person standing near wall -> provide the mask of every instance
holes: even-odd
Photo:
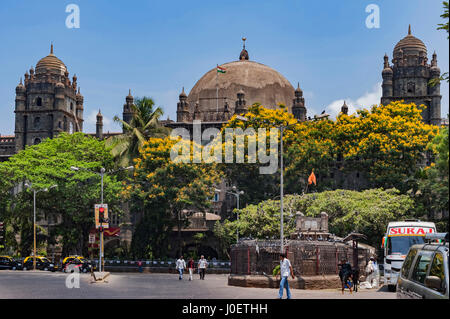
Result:
[[[279,299],[282,299],[284,289],[286,289],[287,299],[291,299],[291,295],[288,282],[288,278],[291,274],[293,280],[294,279],[295,279],[294,273],[290,261],[286,258],[286,254],[280,254],[280,273],[281,279],[280,284],[279,295]]]

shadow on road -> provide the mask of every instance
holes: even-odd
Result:
[[[384,285],[378,289],[377,292],[390,292],[388,289],[387,285]]]

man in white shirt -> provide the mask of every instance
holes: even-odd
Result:
[[[176,269],[178,270],[179,274],[179,280],[182,280],[183,274],[183,272],[186,268],[186,264],[183,258],[183,256],[179,256],[181,257],[176,261]]]
[[[286,254],[280,254],[280,273],[281,277],[279,293],[279,299],[282,299],[284,288],[286,288],[287,298],[287,299],[291,299],[291,295],[288,282],[288,278],[291,274],[293,280],[295,278],[292,267],[290,261],[286,258]]]
[[[205,260],[203,255],[202,254],[201,258],[198,263],[198,267],[201,281],[202,280],[204,280],[206,268],[207,268],[208,263],[206,259]]]

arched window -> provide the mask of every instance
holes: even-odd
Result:
[[[34,145],[36,145],[40,143],[41,143],[41,139],[39,138],[35,138],[34,141]]]
[[[73,103],[70,103],[70,111],[73,112]]]
[[[42,106],[42,98],[40,97],[39,96],[36,100],[36,105],[38,106]]]
[[[40,126],[40,117],[35,117],[34,120],[33,125],[34,123],[34,128],[39,128]]]

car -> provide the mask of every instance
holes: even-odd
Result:
[[[62,272],[73,272],[77,270],[77,271],[81,273],[82,272],[84,273],[91,272],[91,270],[95,270],[95,265],[92,264],[82,256],[73,255],[75,256],[69,256],[63,259],[61,267]]]
[[[22,262],[20,261],[18,261],[9,256],[0,256],[0,270],[3,269],[14,270],[18,270],[22,269]]]
[[[36,256],[36,269],[41,270],[55,272],[58,268],[58,266],[53,263],[47,258],[43,256]],[[23,261],[23,270],[29,270],[33,269],[33,261],[34,257],[32,256],[27,256]]]
[[[448,233],[437,233],[427,235],[426,239],[433,241],[429,243],[415,245],[411,246],[406,257],[400,272],[397,288],[397,298],[402,299],[449,299],[449,252]]]

